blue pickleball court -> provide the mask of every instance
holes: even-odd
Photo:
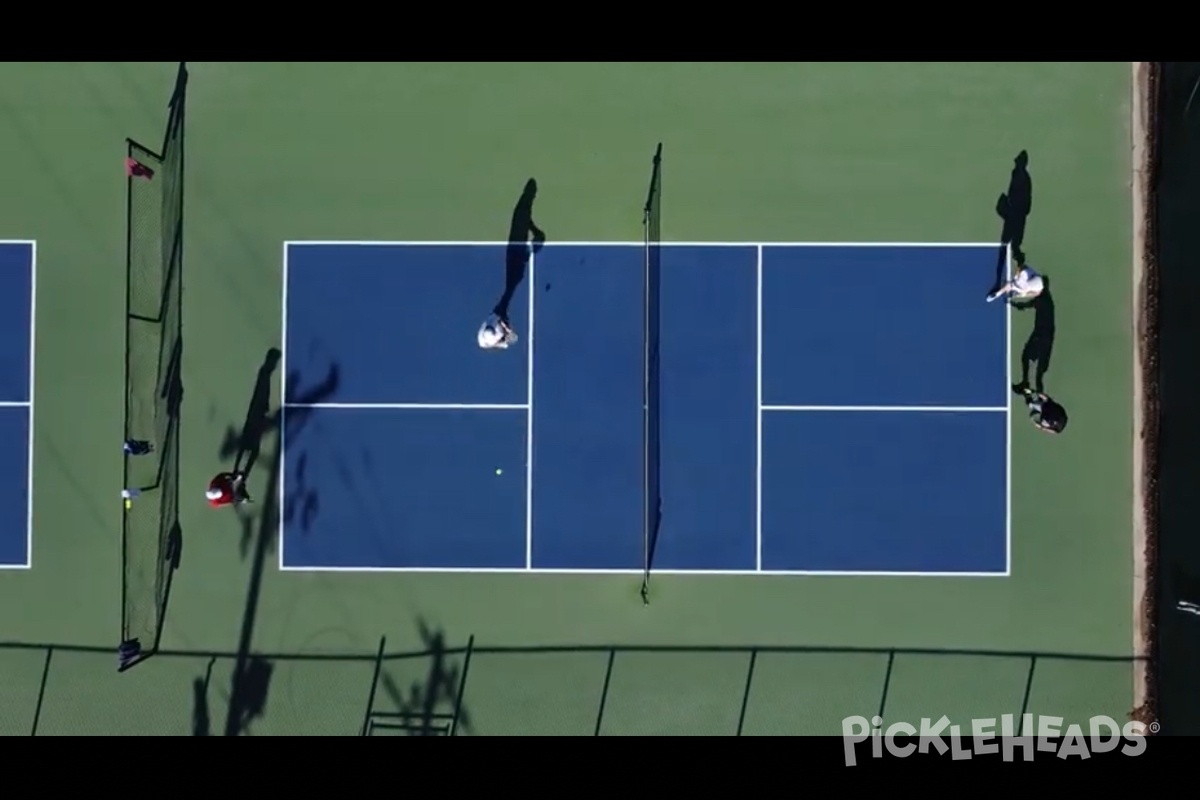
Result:
[[[0,241],[0,440],[5,444],[0,450],[0,569],[22,569],[31,567],[32,545],[31,513],[32,436],[35,297],[36,275],[36,244],[31,241]]]
[[[284,247],[284,458],[280,566],[286,570],[641,572],[643,567],[643,388],[645,249],[642,243],[550,243],[531,255],[510,315],[521,340],[507,351],[481,351],[474,334],[504,288],[505,243],[290,242]],[[659,343],[661,521],[652,563],[655,573],[1007,575],[1009,570],[1010,315],[1005,304],[984,302],[1001,256],[995,244],[720,244],[662,244]]]

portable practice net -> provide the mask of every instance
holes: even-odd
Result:
[[[153,652],[161,632],[178,538],[179,406],[181,400],[183,195],[186,65],[180,64],[160,153],[129,139],[127,143],[127,272],[124,439],[126,446],[123,485],[127,493],[122,528],[122,625],[119,667],[125,669]]]
[[[661,240],[660,227],[662,184],[662,146],[660,142],[654,155],[651,181],[643,216],[644,240],[644,331],[643,466],[644,476],[643,495],[644,501],[643,530],[643,579],[641,591],[643,602],[648,603],[650,576],[661,516],[660,469],[660,399],[659,336],[661,264],[660,260]]]

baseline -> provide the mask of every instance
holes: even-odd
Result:
[[[881,406],[859,405],[760,405],[761,410],[765,412],[808,412],[812,411],[829,412],[908,412],[931,413],[1009,413],[1010,406]]]
[[[441,574],[481,574],[607,576],[639,576],[645,573],[640,569],[581,569],[561,568],[421,567],[351,567],[283,566],[280,571],[300,573],[386,573]],[[800,577],[913,577],[917,578],[1006,577],[1007,573],[989,572],[964,572],[816,570],[731,570],[709,569],[684,570],[676,569],[654,569],[654,575],[714,577]]]
[[[660,247],[761,247],[882,248],[997,248],[997,242],[831,242],[797,241],[664,241],[654,245]],[[284,242],[285,249],[290,246],[417,247],[452,246],[473,246],[506,247],[512,243],[504,241],[438,240],[425,241],[413,240],[289,240]],[[645,241],[549,241],[544,246],[585,247],[645,247]]]

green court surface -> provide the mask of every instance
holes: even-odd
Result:
[[[181,498],[183,545],[159,655],[118,675],[125,258],[124,138],[161,142],[176,64],[0,64],[0,147],[8,156],[7,191],[0,193],[0,239],[34,239],[38,249],[33,566],[0,574],[0,734],[555,734],[837,734],[843,716],[882,713],[887,721],[1045,713],[1077,721],[1098,713],[1124,720],[1134,704],[1130,154],[1130,68],[1122,64],[189,64]],[[656,576],[652,605],[643,607],[636,576],[313,574],[279,572],[274,526],[259,525],[270,504],[254,505],[246,520],[207,508],[200,490],[225,463],[222,445],[242,424],[263,353],[281,342],[281,244],[286,240],[500,240],[525,179],[539,180],[537,223],[558,241],[637,241],[654,145],[665,142],[664,239],[681,241],[988,242],[1001,237],[996,205],[1018,152],[1026,150],[1035,193],[1024,244],[1031,263],[1054,277],[1058,333],[1047,387],[1072,408],[1072,427],[1060,438],[1045,437],[1013,414],[1012,575],[998,578],[743,577]],[[1030,331],[1031,315],[1013,314],[1013,357]],[[249,488],[265,497],[272,470],[258,469]],[[268,434],[261,461],[271,463],[278,442]]]

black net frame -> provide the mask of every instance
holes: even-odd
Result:
[[[180,63],[169,109],[162,149],[158,152],[127,138],[127,257],[124,442],[151,448],[148,453],[125,451],[122,485],[132,497],[125,502],[122,529],[122,596],[120,669],[127,669],[155,652],[161,636],[180,537],[178,513],[182,335],[182,282],[185,106],[187,78],[186,64]]]
[[[660,484],[660,370],[659,359],[660,321],[661,245],[662,144],[658,143],[654,157],[651,180],[643,215],[644,244],[644,371],[643,420],[643,502],[643,578],[641,591],[643,602],[648,603],[651,569],[661,521],[662,503]]]

